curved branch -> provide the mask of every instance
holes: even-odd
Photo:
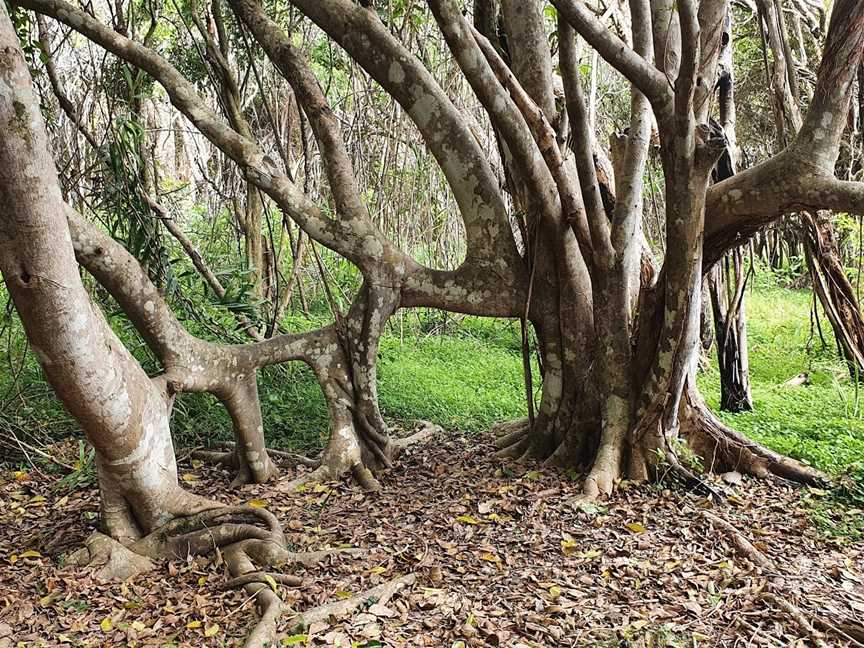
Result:
[[[572,228],[586,259],[590,263],[593,240],[599,240],[608,254],[608,234],[605,219],[598,224],[588,220],[581,194],[565,167],[565,160],[558,145],[556,133],[543,110],[526,91],[488,40],[475,30],[474,37],[495,75],[507,91],[521,114],[556,186],[560,199],[563,215]]]
[[[153,51],[107,27],[83,11],[61,0],[21,0],[15,4],[51,17],[69,26],[97,44],[150,75],[165,88],[174,106],[183,113],[209,140],[238,164],[251,182],[267,194],[305,231],[316,240],[363,267],[370,254],[369,238],[381,243],[378,233],[353,220],[343,222],[327,218],[321,211],[260,149],[257,144],[224,124],[208,107],[193,85],[167,61]]]
[[[472,33],[472,28],[452,0],[429,0],[429,5],[457,63],[507,145],[520,179],[525,184],[532,199],[549,219],[557,220],[560,210],[555,188],[562,173],[560,155],[553,130],[550,138],[548,133],[536,127],[537,123],[545,121],[542,112],[522,88],[488,41],[478,32]],[[558,186],[566,218],[573,224],[577,238],[585,251],[591,250],[591,239],[581,203],[572,192],[562,192]],[[556,169],[550,162],[551,149],[558,153],[559,163]],[[529,120],[534,117],[535,129],[530,128]]]
[[[838,180],[820,168],[797,159],[793,151],[788,149],[764,163],[751,168],[711,187],[707,193],[704,268],[709,268],[728,250],[744,241],[772,221],[790,213],[807,210],[814,211],[825,209],[853,214],[864,214],[864,183]]]
[[[672,93],[666,78],[652,63],[638,54],[600,22],[584,3],[577,0],[551,0],[563,18],[613,67],[638,88],[651,102],[658,113],[665,113],[672,98]]]
[[[293,4],[332,38],[403,107],[420,132],[429,150],[437,161],[453,193],[466,227],[469,259],[481,257],[497,259],[510,266],[521,263],[512,235],[507,211],[496,176],[484,151],[469,128],[464,113],[456,108],[423,64],[395,38],[375,13],[350,0],[291,0]]]
[[[864,48],[864,4],[858,0],[838,0],[834,6],[812,101],[802,126],[791,148],[798,152],[801,158],[817,164],[825,170],[832,172],[839,152],[840,141],[846,127],[853,86]]]
[[[355,173],[343,141],[340,127],[313,72],[280,27],[268,17],[260,4],[251,0],[229,0],[236,15],[250,30],[280,74],[288,81],[309,120],[321,153],[338,212],[346,219],[363,220],[366,228],[372,227],[366,205],[361,199]]]

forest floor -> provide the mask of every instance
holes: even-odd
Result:
[[[406,452],[395,470],[383,476],[383,493],[368,496],[347,483],[322,485],[287,494],[272,485],[245,487],[241,494],[226,491],[229,473],[198,463],[181,462],[181,477],[188,489],[228,502],[246,501],[273,511],[283,523],[292,549],[359,548],[359,555],[341,555],[305,573],[301,588],[279,588],[288,610],[282,621],[283,644],[352,648],[384,646],[505,646],[509,647],[860,646],[842,633],[854,634],[864,621],[864,542],[831,539],[813,524],[811,499],[831,497],[822,491],[798,490],[730,475],[717,482],[727,501],[718,506],[671,483],[648,486],[623,485],[613,502],[579,506],[574,500],[580,484],[565,473],[494,459],[488,437],[447,435]],[[87,569],[63,566],[63,555],[79,546],[94,529],[99,505],[94,488],[57,489],[57,478],[34,471],[1,474],[0,483],[0,646],[237,646],[255,618],[253,602],[239,593],[219,591],[227,572],[218,559],[179,558],[125,584],[99,585]],[[296,629],[290,616],[326,602],[346,599],[391,579],[414,575],[415,581],[386,601],[365,600],[360,610],[346,618]],[[735,548],[738,537],[708,519],[712,514],[729,522],[773,563],[770,568],[758,568]],[[821,624],[821,639],[806,627]],[[69,462],[77,451],[68,443]],[[297,470],[284,465],[288,477]]]

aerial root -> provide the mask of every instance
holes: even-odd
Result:
[[[292,622],[300,625],[307,626],[320,621],[343,618],[352,614],[358,609],[368,604],[370,600],[381,605],[385,605],[397,593],[402,589],[412,585],[416,582],[417,576],[415,572],[407,575],[388,581],[349,598],[324,604],[306,611],[292,618]]]

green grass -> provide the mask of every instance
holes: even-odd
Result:
[[[810,323],[811,293],[780,288],[763,288],[754,293],[748,293],[747,308],[751,381],[754,411],[740,414],[719,413],[726,423],[778,451],[804,461],[830,474],[838,474],[854,462],[864,460],[864,407],[855,384],[837,355],[830,327],[823,317],[822,325],[828,345],[824,347],[816,331],[811,338]],[[708,403],[716,410],[719,402],[719,376],[712,355],[712,368],[699,376],[699,385]],[[809,384],[792,386],[785,383],[803,371],[809,375]]]
[[[825,533],[842,541],[864,537],[861,510],[864,506],[864,403],[860,402],[858,389],[838,357],[828,323],[823,320],[827,346],[810,329],[810,293],[764,285],[747,295],[749,349],[754,412],[738,414],[719,413],[726,423],[779,452],[798,458],[837,478],[838,488],[830,493],[813,489],[806,495],[813,518]],[[418,309],[394,316],[381,342],[379,365],[379,390],[381,409],[388,421],[409,426],[416,419],[430,420],[452,430],[483,434],[495,421],[525,416],[525,402],[518,324],[511,321],[465,317]],[[311,453],[320,450],[328,435],[327,409],[312,372],[300,362],[265,368],[258,378],[268,445]],[[0,372],[0,428],[14,429],[27,441],[42,444],[68,435],[75,426],[45,383],[31,353],[22,356],[26,346],[15,318],[0,338],[8,367]],[[183,394],[175,404],[172,425],[177,445],[189,447],[232,439],[230,418],[211,395]],[[157,371],[156,363],[127,321],[112,316],[112,326],[150,373]],[[719,402],[719,378],[713,349],[710,367],[698,376],[699,388],[715,412]],[[327,323],[326,312],[311,319],[296,317],[285,323],[290,330],[305,330]],[[788,380],[807,371],[808,385],[787,385]]]
[[[396,336],[388,335],[382,340],[379,369],[381,406],[385,416],[399,420],[424,419],[433,421],[447,428],[454,428],[469,432],[486,431],[495,421],[523,416],[525,409],[524,385],[521,367],[521,355],[492,340],[463,333],[459,335],[428,335],[402,341]]]
[[[736,415],[720,413],[725,422],[780,452],[805,461],[835,476],[855,462],[864,460],[864,404],[835,351],[830,330],[822,321],[829,345],[824,348],[817,335],[810,339],[810,292],[762,286],[747,295],[748,325],[754,412]],[[382,340],[379,367],[380,407],[389,420],[407,424],[416,419],[428,419],[450,429],[481,434],[496,421],[523,416],[525,408],[518,325],[510,321],[453,316],[435,311],[406,311],[393,318]],[[328,433],[325,405],[312,372],[298,362],[264,369],[260,374],[259,387],[268,442],[275,446],[310,452],[320,448]],[[39,430],[43,438],[64,436],[73,425],[43,380],[29,353],[16,384],[13,380],[24,347],[20,332],[2,336],[12,352],[12,367],[0,373],[0,394],[6,394],[6,409],[0,412],[0,423],[10,421],[22,429]],[[177,399],[172,424],[179,446],[202,445],[231,438],[230,419],[210,395],[186,394]],[[126,321],[112,317],[114,328],[151,373],[157,366]],[[699,385],[709,404],[716,409],[719,398],[719,378],[714,365],[699,376]],[[304,330],[324,323],[325,314],[312,320],[296,317],[287,323],[291,330]],[[809,385],[792,386],[784,383],[801,372],[809,372]]]

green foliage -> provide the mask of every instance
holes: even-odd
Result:
[[[774,287],[748,293],[747,303],[749,352],[754,411],[740,414],[720,413],[726,423],[776,450],[836,475],[849,465],[864,458],[864,421],[857,386],[849,381],[847,370],[837,356],[831,331],[823,317],[822,324],[827,344],[823,346],[817,333],[809,331],[811,293]],[[699,385],[708,403],[716,410],[719,405],[719,374],[713,365],[711,369],[699,376]],[[807,372],[807,384],[795,385],[785,383],[802,372]]]
[[[839,501],[858,508],[864,509],[864,461],[858,461],[848,466],[840,475],[837,480],[837,486],[834,492],[835,498]]]
[[[87,486],[94,482],[96,474],[94,462],[95,450],[86,446],[83,440],[78,440],[78,456],[73,466],[74,470],[66,475],[56,483],[56,488],[64,490],[73,490],[83,486]]]
[[[518,348],[518,338],[514,331],[505,329],[512,337],[502,339],[499,323],[471,318],[464,333],[456,335],[424,335],[421,331],[409,333],[409,340],[401,340],[391,332],[382,340],[379,366],[381,406],[385,416],[399,420],[428,419],[448,428],[454,428],[477,433],[486,431],[495,421],[523,416],[525,408],[521,358],[513,348]]]

